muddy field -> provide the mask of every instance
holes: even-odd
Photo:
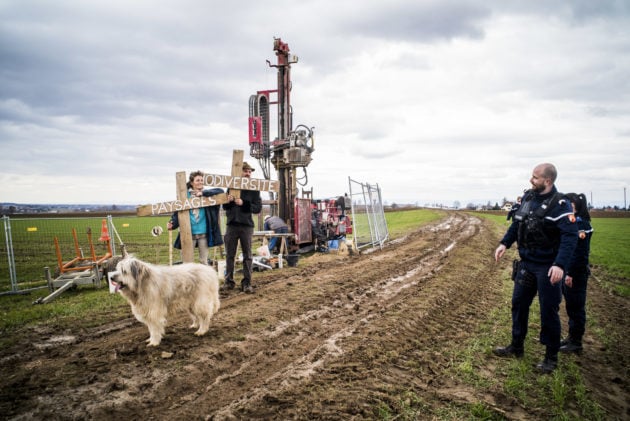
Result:
[[[490,223],[465,213],[450,213],[444,219],[372,253],[351,256],[317,255],[301,260],[297,267],[255,274],[256,294],[250,295],[235,292],[224,298],[207,336],[194,337],[184,316],[172,320],[160,347],[146,348],[147,329],[131,316],[90,330],[62,331],[35,329],[24,333],[17,347],[0,351],[1,386],[0,415],[3,419],[115,419],[119,420],[274,419],[383,419],[378,408],[389,408],[390,414],[403,406],[414,410],[400,415],[405,420],[411,412],[417,419],[439,419],[440,410],[482,401],[496,416],[511,419],[548,419],[546,410],[527,408],[506,395],[500,385],[481,392],[453,375],[452,351],[465,348],[477,329],[487,322],[492,309],[508,305],[501,293],[510,258],[496,265],[491,257],[500,235]],[[590,311],[597,315],[598,324],[622,333],[608,347],[593,333],[587,332],[585,352],[579,362],[590,394],[605,410],[608,418],[629,419],[628,380],[630,345],[627,338],[628,303],[599,289],[596,272],[589,291]],[[491,376],[507,363],[493,357],[488,347],[475,370]],[[503,339],[510,326],[498,326]]]

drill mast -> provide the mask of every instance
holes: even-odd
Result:
[[[313,129],[303,125],[298,125],[295,131],[293,127],[293,114],[290,102],[291,84],[291,64],[297,63],[298,57],[289,54],[289,46],[277,37],[274,41],[274,50],[277,57],[277,64],[272,64],[267,60],[268,66],[277,68],[277,89],[260,91],[250,97],[249,104],[249,133],[250,155],[258,160],[266,179],[271,179],[270,168],[272,164],[277,173],[279,184],[279,191],[277,195],[277,214],[291,226],[295,227],[295,214],[296,200],[298,193],[298,185],[306,185],[306,168],[311,161],[311,154],[314,150]],[[269,131],[270,125],[270,105],[277,105],[277,137],[271,142]],[[304,176],[301,180],[297,178],[297,168],[303,168]],[[276,100],[272,101],[271,95],[276,93]]]

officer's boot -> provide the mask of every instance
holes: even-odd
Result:
[[[510,345],[503,347],[498,347],[493,350],[493,352],[496,356],[503,357],[508,357],[522,358],[524,355],[524,348],[523,344],[515,344],[513,341]]]
[[[553,372],[557,367],[558,362],[558,358],[557,353],[553,353],[549,351],[546,351],[544,360],[537,364],[536,369],[543,374],[549,374]]]
[[[574,353],[579,354],[583,351],[581,338],[576,338],[569,336],[568,338],[562,341],[560,346],[559,351],[565,353]]]
[[[254,289],[251,285],[251,283],[246,281],[242,281],[241,284],[241,288],[242,292],[249,294],[253,294],[254,293]]]

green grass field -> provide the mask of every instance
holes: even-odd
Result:
[[[592,224],[594,231],[591,243],[591,252],[590,261],[592,264],[602,268],[615,282],[611,287],[617,293],[624,296],[630,296],[630,260],[628,256],[630,253],[630,218],[596,218],[592,220]]]
[[[62,218],[12,219],[10,224],[16,272],[20,290],[44,284],[44,267],[49,267],[52,274],[59,265],[54,241],[57,237],[63,262],[68,262],[77,256],[72,231],[75,230],[78,244],[83,256],[87,257],[91,255],[90,243],[87,232],[91,231],[92,244],[97,258],[104,255],[107,251],[106,243],[100,240],[103,217],[92,218],[79,217],[75,218]],[[135,253],[138,257],[156,263],[156,256],[163,263],[168,261],[168,236],[166,232],[160,237],[151,236],[151,228],[156,225],[160,225],[165,229],[169,216],[140,218],[133,216],[128,217],[114,217],[113,222],[117,232],[129,251]],[[6,247],[4,241],[0,246],[0,253],[3,257],[0,261],[0,291],[11,290],[8,264]],[[118,255],[121,251],[115,248],[121,243],[114,232],[109,232],[115,251]]]

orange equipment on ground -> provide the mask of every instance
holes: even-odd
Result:
[[[103,218],[102,222],[101,235],[99,239],[99,241],[105,241],[109,242],[110,241],[110,237],[108,231],[107,224],[107,220]]]
[[[86,266],[90,266],[92,264],[101,265],[102,263],[113,255],[107,225],[107,220],[103,219],[101,231],[101,236],[98,241],[107,241],[107,252],[101,256],[96,256],[96,255],[92,239],[91,229],[87,228],[87,234],[90,251],[90,257],[84,257],[82,252],[79,246],[76,231],[73,227],[72,232],[76,254],[76,257],[69,261],[64,263],[62,259],[61,251],[59,246],[59,242],[57,237],[54,238],[56,252],[60,273],[75,271],[81,271],[86,270]]]

